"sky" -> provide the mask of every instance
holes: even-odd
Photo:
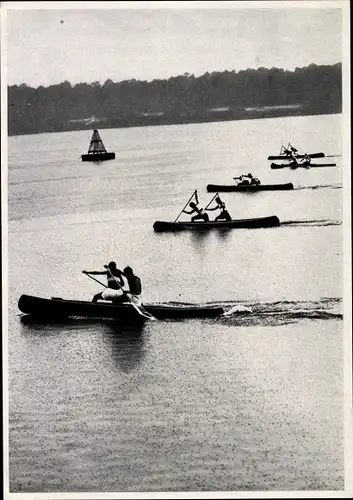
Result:
[[[167,78],[188,72],[198,77],[206,72],[278,67],[289,70],[313,64],[334,64],[342,61],[342,37],[340,1],[330,2],[314,2],[318,6],[313,9],[313,2],[263,2],[206,2],[160,2],[123,2],[124,8],[114,8],[117,2],[110,2],[107,9],[104,2],[88,2],[96,8],[72,9],[76,5],[86,6],[84,2],[55,2],[59,7],[54,10],[46,10],[47,2],[2,2],[7,8],[6,39],[7,44],[6,53],[7,84],[11,85],[25,83],[33,87],[53,85],[67,80],[72,84],[97,81],[102,84],[108,79],[115,81],[134,79],[151,81],[156,78]]]

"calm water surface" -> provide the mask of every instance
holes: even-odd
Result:
[[[119,491],[334,490],[343,489],[343,420],[342,225],[342,157],[330,158],[338,167],[306,170],[270,170],[267,157],[289,141],[306,152],[341,153],[341,115],[270,119],[190,125],[100,130],[107,149],[116,152],[116,160],[96,164],[84,163],[78,157],[88,149],[91,131],[10,137],[8,180],[9,192],[9,332],[10,490],[14,492]],[[21,294],[88,300],[101,289],[80,271],[97,269],[114,259],[120,268],[130,264],[142,279],[144,302],[183,302],[221,304],[226,310],[245,305],[253,311],[210,320],[162,321],[127,327],[114,322],[80,320],[48,325],[31,322],[22,317],[16,305]],[[277,215],[283,224],[279,228],[176,234],[153,233],[154,220],[174,220],[195,188],[204,207],[214,195],[205,191],[207,183],[231,183],[233,176],[252,171],[264,183],[294,182],[293,192],[225,193],[221,196],[233,218]]]

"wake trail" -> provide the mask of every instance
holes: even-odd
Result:
[[[311,220],[297,220],[281,221],[280,223],[280,227],[284,226],[293,227],[319,227],[334,226],[341,225],[342,221],[330,219],[315,219]]]
[[[343,187],[342,184],[325,184],[321,185],[305,186],[297,186],[293,189],[298,190],[303,190],[310,189],[308,190],[325,189],[340,189]]]
[[[255,325],[259,326],[271,326],[291,323],[306,320],[343,320],[342,303],[342,298],[332,298],[324,297],[319,300],[314,301],[281,301],[271,302],[231,301],[219,302],[213,305],[222,306],[225,311],[220,320],[229,324],[235,324],[241,326],[251,326]]]

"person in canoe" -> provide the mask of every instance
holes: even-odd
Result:
[[[192,202],[190,202],[189,205],[192,211],[188,211],[184,209],[182,212],[186,214],[191,215],[196,212],[196,215],[192,216],[191,219],[192,222],[199,220],[203,220],[204,222],[208,222],[209,220],[208,214],[204,212],[202,208],[198,206],[198,203]]]
[[[251,177],[248,176],[252,174],[242,174],[241,176],[237,177],[233,177],[233,178],[237,183],[239,185],[250,185],[251,183]]]
[[[250,184],[253,185],[259,185],[260,183],[259,179],[255,177],[254,178],[250,172],[248,175],[248,177],[250,180]]]
[[[106,267],[105,265],[106,271],[83,271],[84,274],[99,275],[107,277],[107,288],[93,297],[92,302],[96,303],[99,300],[110,300],[114,303],[120,303],[126,301],[125,293],[122,288],[124,285],[124,281],[122,277],[123,274],[121,270],[117,268],[116,263],[112,261]]]
[[[294,147],[289,143],[287,148],[283,146],[283,150],[284,154],[291,156],[293,153],[297,153],[298,151],[298,149]]]
[[[301,166],[309,168],[311,163],[311,159],[309,155],[306,152],[301,160],[300,164]]]
[[[247,173],[249,174],[244,174],[239,177],[234,177],[234,180],[239,180],[238,185],[259,185],[260,183],[259,179],[253,177],[251,173]]]
[[[140,296],[142,291],[142,287],[140,278],[134,274],[133,270],[130,266],[126,266],[123,271],[123,274],[126,278],[128,284],[129,290],[124,292],[125,296],[128,296],[128,298],[135,301],[136,302],[140,302]]]
[[[215,221],[222,220],[231,221],[232,219],[229,213],[226,209],[226,207],[225,203],[221,200],[219,196],[215,197],[216,206],[212,208],[206,208],[205,210],[209,211],[220,210],[220,214],[215,218]]]
[[[286,150],[286,155],[290,157],[291,161],[289,162],[289,166],[292,168],[297,168],[299,165],[297,155],[298,157],[298,150],[295,148],[294,148],[289,142],[288,147]]]
[[[291,160],[289,163],[289,167],[293,168],[294,169],[298,167],[299,166],[298,157],[297,159],[297,154],[296,150],[294,151],[292,151],[290,156]]]

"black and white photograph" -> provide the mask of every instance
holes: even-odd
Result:
[[[1,161],[3,425],[4,500],[171,498],[351,498],[353,492],[351,288],[350,7],[348,0],[289,1],[139,2],[1,2]]]

